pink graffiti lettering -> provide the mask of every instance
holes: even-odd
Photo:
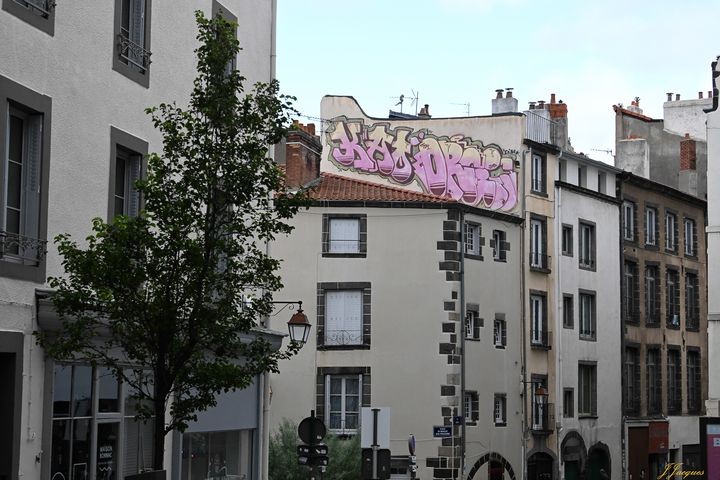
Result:
[[[391,129],[389,123],[377,123],[365,127],[363,120],[351,120],[341,117],[327,133],[327,140],[330,147],[330,159],[343,167],[389,179],[396,183],[405,185],[415,181],[427,192],[467,204],[493,210],[512,211],[518,203],[517,176],[514,166],[514,154],[509,154],[496,145],[486,146],[463,135],[454,135],[450,137],[439,137],[424,131],[414,131],[408,127],[400,126]]]

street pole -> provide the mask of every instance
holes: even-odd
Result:
[[[310,446],[311,450],[315,442],[315,422],[311,420],[310,425],[310,440],[311,438]],[[311,460],[310,462],[309,480],[315,480],[314,471],[314,466]],[[315,410],[311,410],[311,414],[310,417],[315,418]]]
[[[372,448],[372,480],[378,480],[377,470],[378,464],[378,452],[379,448],[377,436],[378,422],[378,416],[380,409],[376,408],[372,408],[373,416],[373,442],[371,446]]]

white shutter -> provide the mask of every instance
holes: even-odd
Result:
[[[135,188],[135,182],[140,179],[141,173],[141,155],[132,155],[127,166],[127,176],[126,189],[127,215],[132,216],[138,216],[140,208],[140,197],[139,193]]]
[[[325,345],[337,345],[358,344],[362,344],[362,291],[349,290],[326,291],[325,323],[326,336]]]
[[[359,219],[355,218],[343,219],[345,218],[330,218],[330,253],[359,253]]]
[[[24,160],[24,179],[23,192],[24,200],[22,221],[21,234],[32,239],[38,239],[39,235],[41,169],[42,159],[42,129],[43,115],[32,115],[27,117],[25,134],[26,156]],[[37,258],[38,252],[37,246],[32,246],[25,249],[24,255],[31,258]]]

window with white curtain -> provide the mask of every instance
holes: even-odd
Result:
[[[325,333],[324,344],[329,346],[336,345],[361,345],[363,341],[363,290],[330,290],[325,292]]]
[[[360,218],[329,218],[329,253],[360,253]]]
[[[325,377],[326,407],[326,418],[328,429],[336,433],[347,434],[352,434],[357,432],[359,427],[362,385],[362,375],[328,375]]]

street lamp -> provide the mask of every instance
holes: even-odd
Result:
[[[298,305],[298,310],[295,312],[287,323],[291,342],[298,343],[302,346],[307,342],[310,333],[311,325],[302,309],[302,301],[271,301],[270,304]],[[282,311],[285,307],[279,310]]]

